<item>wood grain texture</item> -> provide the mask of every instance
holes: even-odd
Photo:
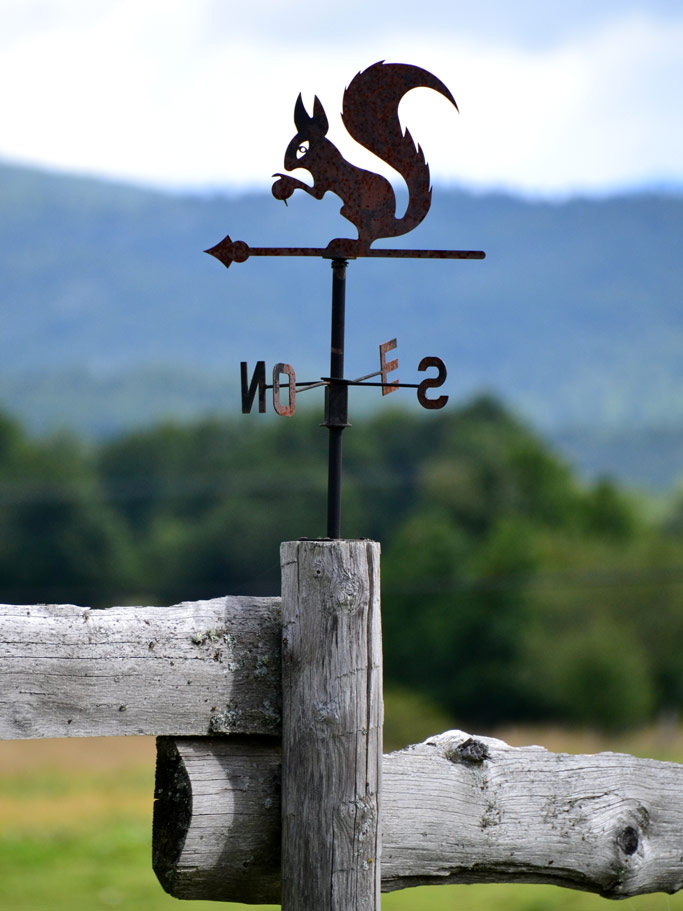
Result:
[[[282,911],[374,911],[379,908],[379,871],[380,849],[379,801],[381,782],[382,676],[379,589],[379,545],[369,541],[290,541],[281,546],[282,586],[282,713]]]
[[[240,896],[236,901],[252,904],[280,901],[280,744],[277,738],[231,736],[227,738],[196,739],[158,738],[153,831],[153,868],[164,889],[176,898],[185,899],[204,897],[219,901],[229,901],[232,895]],[[227,823],[230,829],[229,834],[222,828]]]
[[[186,602],[170,607],[115,607],[100,611],[71,605],[0,605],[0,739],[138,734],[280,733],[280,640],[281,622],[278,598],[227,597],[204,601]]]
[[[608,752],[594,755],[553,754],[537,746],[514,748],[497,739],[451,731],[384,757],[382,800],[383,849],[381,875],[383,892],[421,884],[522,882],[552,884],[622,898],[650,892],[676,892],[683,886],[683,766]],[[280,755],[277,745],[261,740],[245,758],[242,744],[233,749],[233,738],[171,741],[190,792],[202,795],[182,832],[177,830],[175,845],[165,849],[173,871],[173,893],[183,898],[253,902],[258,878],[260,902],[280,902],[279,871],[273,846],[278,842],[277,784]],[[171,764],[160,754],[156,773],[169,805],[173,803]],[[246,844],[252,878],[241,881]]]

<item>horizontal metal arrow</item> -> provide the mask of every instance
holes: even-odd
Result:
[[[369,249],[360,247],[357,241],[349,240],[332,241],[326,248],[300,247],[251,247],[242,241],[233,241],[227,236],[215,246],[204,251],[216,258],[228,268],[234,262],[243,262],[252,256],[299,256],[318,257],[330,259],[390,258],[447,259],[481,260],[485,258],[484,251],[466,250],[383,249]]]

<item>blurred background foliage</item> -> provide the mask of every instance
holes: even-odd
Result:
[[[389,712],[400,729],[402,707],[420,704],[420,716],[448,717],[464,727],[518,723],[566,723],[618,730],[677,715],[683,699],[683,675],[678,644],[683,638],[683,498],[674,498],[665,509],[606,480],[583,482],[549,446],[492,398],[482,397],[427,418],[393,410],[358,422],[345,438],[344,534],[380,540],[383,548],[382,569],[385,672]],[[326,439],[316,414],[299,411],[294,421],[264,418],[206,419],[191,423],[164,423],[98,443],[84,443],[71,436],[32,438],[12,416],[0,416],[0,600],[15,603],[72,602],[102,607],[116,603],[159,604],[239,593],[278,594],[280,541],[323,533],[326,496]]]

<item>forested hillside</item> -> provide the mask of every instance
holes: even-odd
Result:
[[[610,483],[582,484],[557,456],[491,398],[481,398],[463,407],[425,416],[393,411],[357,422],[347,433],[343,533],[381,541],[385,670],[388,685],[408,687],[443,707],[465,726],[515,721],[564,721],[624,728],[682,708],[683,690],[680,648],[683,626],[683,501],[654,522],[629,496]],[[296,421],[212,420],[189,424],[168,423],[92,446],[71,439],[33,440],[10,418],[0,420],[0,601],[19,603],[54,601],[106,606],[115,603],[170,603],[230,593],[274,594],[279,591],[279,542],[324,533],[326,494],[326,437],[317,415],[301,413]]]
[[[288,209],[267,193],[240,197],[174,195],[4,166],[0,168],[0,273],[3,277],[3,330],[0,336],[0,401],[37,429],[63,424],[102,434],[174,413],[193,415],[234,408],[239,360],[289,361],[301,376],[325,373],[329,328],[330,264],[315,260],[253,260],[226,270],[201,252],[227,234],[254,244],[323,244],[351,228],[339,215],[337,197],[293,199]],[[376,369],[378,343],[397,336],[402,379],[411,380],[422,355],[437,354],[448,363],[450,396],[462,402],[475,391],[490,390],[546,432],[574,426],[612,430],[679,426],[683,420],[683,312],[680,289],[683,285],[683,197],[649,194],[556,203],[523,200],[499,194],[477,195],[436,186],[432,210],[423,225],[402,241],[408,245],[485,249],[485,262],[357,261],[349,267],[347,314],[348,371],[357,375]],[[371,398],[356,407],[373,407]]]

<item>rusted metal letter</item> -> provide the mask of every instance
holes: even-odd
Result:
[[[266,386],[265,361],[258,361],[250,384],[248,378],[247,362],[241,362],[241,384],[242,406],[242,414],[249,414],[258,388],[259,404],[259,413],[266,413],[266,398],[265,400]]]
[[[278,415],[288,417],[292,416],[295,410],[296,404],[296,384],[295,373],[293,369],[289,364],[277,363],[273,369],[273,405],[274,409]],[[288,377],[289,401],[287,407],[282,404],[280,398],[280,375],[285,373]]]
[[[420,362],[418,370],[422,372],[431,367],[436,367],[438,370],[438,376],[424,379],[418,386],[417,395],[420,405],[426,409],[433,410],[443,408],[446,404],[448,400],[448,395],[442,395],[434,399],[428,399],[426,393],[428,389],[442,386],[446,379],[447,375],[447,370],[445,364],[440,358],[433,356],[426,356]]]
[[[398,369],[398,359],[396,358],[388,362],[386,360],[386,356],[387,352],[396,349],[397,345],[397,339],[395,338],[379,345],[380,358],[380,368],[382,387],[382,396],[386,395],[396,390],[399,386],[395,385],[387,385],[387,374]]]

